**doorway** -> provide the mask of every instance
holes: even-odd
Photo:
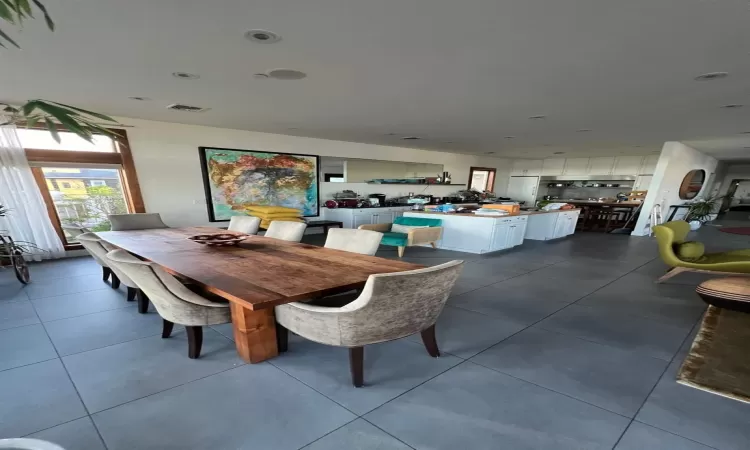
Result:
[[[493,192],[496,172],[496,169],[479,167],[470,167],[469,182],[468,181],[469,188],[481,192],[487,191],[489,192]]]

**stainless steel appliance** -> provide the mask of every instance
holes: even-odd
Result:
[[[383,207],[385,206],[386,195],[384,194],[370,194],[369,197],[371,199],[377,199],[378,206]]]

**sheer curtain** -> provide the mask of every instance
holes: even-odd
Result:
[[[36,253],[26,258],[38,261],[42,259],[64,257],[64,247],[55,230],[47,213],[46,206],[38,188],[18,137],[15,126],[11,125],[0,126],[0,204],[4,205],[9,211],[4,218],[0,218],[0,230],[6,230],[16,240],[29,242],[46,251]]]

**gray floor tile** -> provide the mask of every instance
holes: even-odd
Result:
[[[0,422],[0,438],[20,437],[85,416],[86,412],[60,361],[56,359],[6,371],[0,373]]]
[[[233,325],[230,323],[225,323],[227,324],[213,325],[210,327],[228,339],[234,341],[233,329]]]
[[[711,447],[706,446],[659,429],[637,422],[633,422],[628,429],[614,450],[641,450],[648,449],[671,450],[711,450]]]
[[[85,275],[102,274],[102,267],[90,257],[78,257],[30,264],[30,271],[32,282],[45,281],[58,278],[65,278]]]
[[[459,279],[454,285],[451,291],[451,297],[453,297],[481,288],[482,286],[470,280],[462,281],[464,280]]]
[[[85,417],[27,436],[30,438],[45,440],[56,444],[68,450],[106,450],[102,441],[89,417]]]
[[[162,318],[157,314],[152,312],[147,314],[139,314],[135,308],[124,308],[49,322],[45,325],[51,339],[61,356],[95,349],[160,333],[162,328]]]
[[[549,292],[555,289],[551,286],[546,286],[542,283],[529,284],[532,280],[524,277],[524,282],[514,282],[518,279],[509,280],[476,290],[464,294],[450,299],[449,305],[460,308],[514,321],[528,326],[567,306],[570,302],[557,299],[562,298],[570,299],[581,295],[572,293],[574,289],[568,289],[567,297],[564,289],[557,289],[559,296],[550,296]]]
[[[14,278],[10,279],[7,279],[0,282],[0,304],[22,301],[28,301],[28,296],[25,287]],[[0,273],[4,273],[1,269]],[[9,274],[9,271],[4,272]]]
[[[642,317],[628,316],[613,312],[587,307],[575,305],[571,305],[539,323],[536,327],[574,336],[641,354],[645,356],[650,356],[668,361],[672,359],[691,328],[677,327]]]
[[[411,448],[361,418],[353,422],[350,423],[315,442],[303,448],[303,450],[408,450]]]
[[[487,266],[483,267],[478,265],[473,265],[466,264],[458,280],[463,283],[467,283],[479,287],[483,287],[526,274],[528,272],[521,270],[516,270],[503,267],[499,268],[495,268]]]
[[[628,423],[628,419],[542,388],[467,362],[443,374],[368,414],[366,418],[379,427],[415,448],[446,449],[466,448],[471,449],[611,449]]]
[[[466,359],[490,347],[524,328],[526,324],[515,320],[491,317],[471,311],[447,306],[440,315],[436,325],[436,333],[439,349],[444,352]],[[406,338],[416,343],[422,343],[420,334],[416,334]]]
[[[522,251],[515,252],[506,252],[492,253],[488,255],[484,255],[473,262],[473,264],[498,268],[509,268],[515,270],[528,272],[537,270],[547,266],[552,263],[544,262],[544,259],[540,259],[535,258]]]
[[[429,356],[423,346],[402,340],[367,346],[364,351],[364,374],[365,388],[355,388],[351,383],[347,348],[328,346],[312,342],[299,337],[290,336],[289,351],[272,360],[272,364],[326,396],[359,415],[366,413],[436,375],[461,362],[458,358],[448,355],[438,358],[433,358]]]
[[[573,337],[538,329],[528,329],[472,358],[473,362],[508,374],[625,416],[633,417],[659,379],[668,363],[662,360],[636,354]]]
[[[269,364],[243,366],[117,407],[92,416],[109,450],[153,449],[272,449],[276,450],[297,449],[317,439],[354,419],[354,415]]]
[[[109,285],[101,280],[101,275],[97,274],[90,274],[84,275],[61,278],[46,279],[34,282],[26,286],[26,292],[30,299],[44,298],[101,289]]]
[[[33,306],[27,301],[15,301],[13,302],[0,302],[0,330],[39,323],[39,320]]]
[[[746,449],[750,440],[750,405],[680,384],[675,381],[677,372],[682,361],[671,363],[669,369],[662,378],[637,416],[636,420],[704,444],[724,450],[735,450]]]
[[[58,356],[42,325],[37,324],[8,329],[0,331],[0,370],[4,370],[51,359]]]
[[[101,289],[51,297],[47,297],[31,300],[38,314],[43,322],[79,316],[92,313],[121,308],[131,307],[135,308],[135,302],[127,302],[125,293],[119,290],[115,290],[108,287]]]
[[[187,355],[188,343],[186,333],[178,333],[167,339],[156,336],[132,341],[65,357],[63,361],[90,414],[158,392],[244,364],[237,354],[234,344],[210,328],[205,328],[201,356],[198,360],[189,359]]]

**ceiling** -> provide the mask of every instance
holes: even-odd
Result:
[[[58,27],[53,34],[38,20],[24,25],[23,33],[12,32],[24,50],[1,49],[0,100],[19,102],[33,97],[55,100],[118,116],[456,152],[539,159],[563,151],[562,156],[597,156],[657,153],[665,140],[679,140],[722,158],[750,159],[750,116],[750,9],[746,0],[385,0],[128,0],[44,0]],[[252,77],[276,68],[296,69],[309,74],[304,80],[286,81]],[[277,44],[255,44],[242,37],[249,29],[268,29],[283,37]],[[175,112],[164,107],[174,102],[212,108],[204,113]],[[695,82],[694,76],[717,71],[729,72],[728,78]],[[197,80],[181,80],[170,75],[177,70],[201,75]],[[723,109],[725,104],[745,104],[745,108]],[[133,101],[130,96],[149,97],[151,101]],[[403,141],[402,136],[419,136],[421,140]],[[545,119],[529,120],[534,115],[546,115]]]

